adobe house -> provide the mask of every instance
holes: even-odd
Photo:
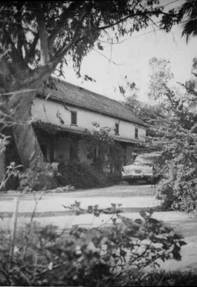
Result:
[[[56,89],[46,88],[43,93],[38,94],[33,100],[28,118],[28,127],[19,127],[14,129],[14,137],[20,159],[24,166],[30,166],[33,156],[39,156],[46,162],[67,162],[77,157],[82,162],[89,163],[88,152],[88,146],[82,135],[84,134],[85,130],[93,130],[93,123],[97,123],[102,127],[110,127],[112,135],[117,142],[119,142],[124,152],[125,164],[130,162],[133,150],[136,146],[144,143],[146,136],[146,125],[139,119],[135,117],[129,109],[119,102],[75,85],[59,80],[54,78]],[[12,141],[12,148],[7,148],[12,151],[14,145]]]

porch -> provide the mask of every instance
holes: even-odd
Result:
[[[89,143],[85,135],[85,131],[73,128],[67,128],[61,127],[47,123],[39,122],[33,123],[33,127],[42,151],[45,161],[50,162],[57,162],[66,164],[73,161],[77,160],[81,163],[92,164],[93,160],[90,156]],[[123,164],[125,165],[131,163],[133,160],[133,154],[135,151],[137,146],[136,143],[126,142],[120,139],[115,138],[115,140],[120,146],[122,150],[124,160]],[[95,146],[95,157],[98,152]]]

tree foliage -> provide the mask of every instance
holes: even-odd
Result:
[[[10,1],[2,3],[0,11],[1,24],[0,35],[1,42],[0,49],[1,56],[0,61],[0,90],[3,92],[27,88],[35,88],[53,72],[58,64],[61,74],[63,65],[71,60],[75,69],[79,72],[82,58],[96,45],[98,49],[102,49],[102,44],[100,37],[110,29],[111,36],[118,38],[132,32],[137,31],[145,27],[149,24],[151,15],[158,16],[162,11],[162,7],[156,6],[157,0],[149,1],[130,1],[126,0],[122,1],[115,0],[111,1],[89,1],[49,1],[41,2],[37,1],[34,3],[30,1]]]
[[[154,57],[149,62],[151,70],[149,89],[149,97],[155,101],[154,105],[147,104],[139,101],[135,94],[127,97],[126,102],[127,107],[129,107],[131,111],[148,124],[148,135],[145,150],[155,150],[162,151],[162,156],[160,159],[160,173],[163,178],[158,187],[158,193],[165,198],[163,207],[167,209],[170,208],[189,211],[194,211],[197,207],[197,91],[196,87],[197,79],[196,66],[197,61],[194,57],[193,61],[192,72],[193,78],[183,83],[177,83],[173,86],[174,76],[170,68],[170,62],[165,59],[159,59]],[[132,93],[134,85],[132,84],[131,88],[127,82],[124,88],[125,94],[128,94],[128,86]]]
[[[10,234],[2,231],[0,239],[0,253],[1,257],[0,268],[0,284],[16,286],[20,285],[29,286],[101,286],[132,286],[128,284],[136,281],[141,283],[141,277],[143,273],[143,269],[148,266],[157,266],[160,260],[164,261],[170,258],[177,260],[181,260],[180,250],[185,243],[181,235],[175,233],[171,227],[166,226],[161,222],[151,217],[152,211],[143,211],[140,218],[133,221],[120,215],[112,217],[112,225],[107,225],[91,228],[87,228],[75,226],[69,230],[59,231],[56,226],[47,225],[45,228],[35,223],[26,226],[25,230],[19,230],[16,234],[12,255],[10,252]]]
[[[123,88],[125,92],[124,95],[126,97],[124,103],[129,110],[135,115],[142,120],[146,125],[147,123],[146,141],[143,146],[143,149],[142,147],[138,148],[138,152],[148,152],[151,150],[155,151],[159,149],[158,143],[156,139],[160,137],[162,133],[161,129],[158,128],[159,125],[163,125],[164,121],[168,120],[167,119],[166,114],[164,108],[164,103],[160,102],[155,103],[154,105],[149,103],[140,101],[138,97],[138,89],[135,84],[136,83],[132,83],[130,84],[127,80],[124,84]],[[156,144],[152,143],[154,138],[156,140]],[[158,90],[154,88],[154,92]]]
[[[196,0],[188,0],[179,8],[168,11],[163,3],[156,0],[132,0],[94,1],[90,0],[82,1],[49,1],[32,3],[31,1],[9,1],[2,3],[0,11],[1,24],[0,33],[1,44],[0,47],[0,92],[8,92],[20,89],[38,88],[39,84],[43,82],[57,67],[61,75],[63,66],[71,61],[76,71],[80,74],[80,65],[83,58],[93,47],[103,50],[102,37],[113,38],[118,39],[126,34],[131,34],[135,31],[145,28],[152,22],[152,17],[159,17],[161,29],[169,30],[173,24],[178,23],[184,18],[186,21],[183,32],[189,36],[195,34]]]
[[[31,104],[36,94],[43,93],[43,88],[49,85],[53,86],[49,77],[53,72],[63,75],[65,65],[72,64],[78,75],[80,75],[80,68],[82,59],[94,48],[103,50],[103,40],[108,40],[112,38],[117,40],[124,35],[130,35],[134,32],[147,27],[151,21],[152,16],[158,17],[163,13],[163,7],[158,5],[158,0],[147,1],[141,0],[125,0],[121,1],[117,0],[108,0],[104,1],[96,0],[77,1],[73,0],[66,0],[64,1],[47,1],[37,2],[25,1],[11,1],[3,2],[0,8],[0,91],[1,98],[0,115],[0,121],[4,126],[9,124],[14,126],[13,132],[18,152],[22,163],[27,166],[34,166],[37,159],[38,165],[43,165],[43,158],[42,153],[36,140],[34,132],[29,121]],[[29,154],[25,152],[21,145],[28,137],[35,143],[36,148],[28,146]],[[28,160],[36,149],[35,154],[31,162]],[[92,80],[87,74],[84,79]],[[25,133],[29,135],[24,137]]]
[[[173,74],[171,71],[170,66],[170,62],[167,60],[163,59],[159,59],[155,57],[153,57],[149,62],[149,64],[151,68],[151,75],[150,79],[149,88],[151,92],[150,97],[154,99],[155,100],[161,99],[166,93],[166,87],[165,87],[169,82],[169,81],[173,79]]]
[[[186,41],[188,41],[191,36],[196,36],[197,34],[196,23],[197,25],[197,1],[195,0],[185,0],[184,4],[183,2],[179,7],[179,5],[174,8],[169,10],[168,13],[164,14],[163,13],[162,20],[160,23],[160,28],[166,30],[166,31],[170,31],[174,24],[183,24],[182,36],[186,36]]]
[[[187,83],[181,85],[182,89],[181,93],[177,93],[177,89],[173,88],[169,85],[170,73],[167,66],[165,71],[162,66],[166,65],[167,61],[162,59],[153,62],[157,64],[157,69],[152,70],[150,90],[150,95],[165,103],[164,108],[165,117],[164,120],[155,126],[160,132],[160,136],[156,138],[153,138],[154,144],[159,146],[162,149],[161,170],[163,177],[159,187],[159,192],[165,196],[164,204],[166,208],[175,208],[175,209],[191,211],[196,209],[197,205],[197,133],[197,128],[196,124],[197,120],[197,98],[195,94],[191,92],[191,84]],[[166,71],[166,75],[161,77],[161,74]]]
[[[181,17],[186,18],[184,24],[182,35],[186,36],[186,40],[188,41],[189,37],[193,36],[197,36],[197,1],[195,0],[187,0],[182,6],[179,11],[180,18]]]
[[[121,170],[123,163],[123,151],[119,143],[115,141],[115,140],[112,134],[112,130],[110,128],[106,127],[100,127],[99,123],[95,123],[93,124],[94,128],[93,131],[86,131],[85,140],[87,141],[88,145],[88,156],[89,158],[92,162],[94,167],[99,170],[112,176],[120,176]]]

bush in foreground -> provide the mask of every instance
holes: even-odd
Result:
[[[0,237],[0,285],[56,286],[101,286],[111,287],[114,286],[131,286],[144,280],[142,276],[145,268],[159,266],[159,260],[165,261],[170,258],[181,260],[180,249],[185,243],[180,235],[176,234],[171,228],[151,217],[151,212],[145,211],[141,213],[142,218],[133,221],[117,213],[116,216],[112,215],[112,223],[108,226],[103,226],[89,229],[76,226],[69,230],[61,232],[54,226],[50,226],[42,227],[36,224],[31,224],[24,229],[19,231],[13,241],[10,241],[10,234],[3,232]],[[89,213],[95,213],[96,208],[89,208]]]
[[[144,286],[154,286],[152,287],[160,286],[164,287],[165,286],[178,286],[183,287],[196,286],[197,282],[197,274],[196,274],[192,272],[183,272],[177,271],[171,272],[159,271],[161,272],[156,271],[158,272],[152,272],[148,274],[145,275],[142,279],[143,280],[138,280],[137,282],[130,284],[131,282],[124,286],[124,287],[139,286],[139,287]]]

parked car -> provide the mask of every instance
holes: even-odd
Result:
[[[141,154],[137,156],[132,164],[123,166],[122,171],[122,179],[127,181],[130,183],[134,182],[138,180],[144,180],[149,183],[154,183],[159,179],[159,175],[156,172],[156,162],[161,154],[158,152],[147,153]]]

